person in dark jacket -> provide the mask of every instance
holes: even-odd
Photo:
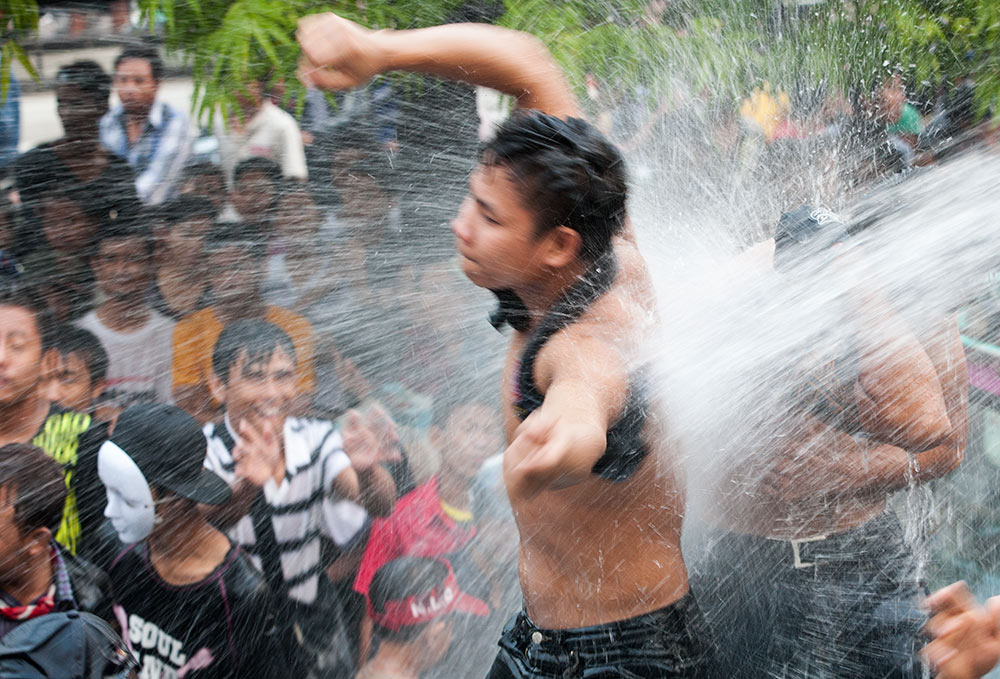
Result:
[[[233,679],[251,676],[262,679],[279,676],[281,660],[276,640],[273,603],[264,579],[243,551],[207,522],[199,510],[199,504],[216,505],[229,500],[231,490],[222,479],[202,466],[208,443],[195,419],[173,406],[146,404],[126,409],[119,418],[112,437],[100,447],[97,470],[106,488],[108,504],[105,513],[125,546],[109,565],[115,613],[125,645],[139,658],[142,677],[176,676],[191,679]]]
[[[110,620],[109,582],[104,574],[91,564],[73,556],[56,543],[53,536],[60,523],[66,495],[66,487],[59,464],[41,449],[29,444],[15,443],[0,447],[0,639],[26,622],[53,612],[84,610]]]

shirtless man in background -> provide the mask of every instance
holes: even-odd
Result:
[[[655,326],[653,290],[627,220],[624,164],[618,150],[582,119],[576,100],[547,50],[531,36],[485,25],[457,24],[417,30],[373,32],[331,13],[302,18],[297,35],[304,54],[300,74],[305,83],[325,89],[351,89],[388,70],[414,71],[492,88],[516,97],[518,110],[486,147],[469,181],[470,191],[452,225],[463,271],[476,284],[496,292],[502,304],[494,320],[514,327],[503,378],[504,417],[508,446],[504,454],[504,477],[520,533],[519,568],[525,608],[506,627],[490,677],[701,677],[709,657],[701,616],[690,592],[680,546],[684,497],[678,465],[657,412],[648,401],[637,366],[641,348]]]
[[[818,348],[804,373],[786,365],[781,379],[799,385],[787,412],[781,412],[758,454],[747,454],[724,471],[714,497],[707,559],[692,566],[704,609],[718,645],[712,679],[739,679],[743,677],[916,679],[924,675],[919,656],[923,590],[915,557],[887,500],[895,491],[947,475],[961,462],[967,438],[968,384],[963,349],[954,316],[940,319],[917,339],[879,293],[858,287],[845,291],[847,332]],[[816,261],[818,247],[833,248],[848,240],[847,226],[836,215],[822,209],[803,207],[783,215],[776,236],[775,267],[781,284],[795,285],[802,260]],[[827,252],[844,259],[807,272],[836,286],[837,266],[864,253],[847,247]]]

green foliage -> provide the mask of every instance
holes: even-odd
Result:
[[[804,84],[840,89],[869,88],[893,72],[902,72],[907,81],[931,93],[965,75],[974,76],[982,110],[997,104],[1000,90],[1000,2],[991,0],[831,0],[798,8],[792,0],[677,0],[670,2],[656,25],[643,16],[648,3],[634,0],[619,0],[612,11],[605,5],[570,0],[554,3],[543,0],[508,0],[504,25],[534,33],[547,42],[575,85],[580,86],[586,72],[621,89],[641,84],[655,91],[669,90],[680,80],[697,92],[706,91],[724,99],[739,98],[766,80],[789,91]]]
[[[1000,81],[997,68],[1000,55],[1000,4],[992,0],[895,0],[891,3],[884,0],[871,0],[859,4],[859,15],[866,15],[884,26],[883,36],[886,47],[886,59],[891,67],[901,71],[912,81],[932,90],[966,76],[975,77],[981,110],[996,105],[1000,99]]]
[[[33,34],[37,29],[39,14],[36,0],[0,0],[0,15],[5,19],[2,42],[0,49],[0,102],[6,101],[10,81],[12,64],[16,59],[37,82],[38,74],[19,41]]]
[[[684,89],[735,101],[766,80],[786,89],[802,83],[823,83],[831,87],[869,86],[894,70],[903,72],[908,81],[931,92],[961,76],[974,76],[982,110],[1000,104],[1000,2],[993,0],[829,0],[797,9],[793,0],[673,0],[661,4],[653,21],[647,0],[504,0],[505,12],[498,23],[535,34],[547,43],[581,93],[588,72],[619,95],[640,85],[655,95],[671,94],[682,81]],[[204,116],[232,111],[238,93],[251,81],[285,82],[287,94],[302,102],[301,88],[294,76],[298,54],[294,36],[298,16],[329,9],[374,28],[411,28],[441,23],[466,5],[483,0],[137,0],[145,21],[163,35],[167,49],[182,55],[193,70],[197,111]],[[13,59],[38,78],[21,45],[37,28],[38,10],[36,0],[0,0],[0,13],[7,19],[0,51],[0,95],[6,96]]]
[[[287,95],[301,102],[302,87],[295,78],[298,50],[294,35],[298,18],[309,13],[331,10],[369,26],[403,28],[425,26],[441,22],[460,4],[461,0],[404,0],[363,3],[350,0],[321,3],[313,0],[139,0],[139,6],[145,21],[163,33],[166,47],[183,55],[193,72],[196,106],[199,116],[207,120],[217,111],[227,114],[234,109],[235,98],[250,82],[285,83]]]
[[[587,72],[621,92],[639,85],[656,94],[668,93],[683,79],[685,87],[735,99],[766,80],[786,89],[802,82],[824,83],[832,87],[869,86],[892,72],[901,71],[909,82],[931,93],[963,76],[974,76],[981,110],[1000,105],[1000,3],[995,0],[829,0],[797,9],[792,0],[673,0],[660,6],[656,22],[650,20],[649,0],[504,0],[506,11],[498,23],[535,34],[547,43],[581,92]],[[446,20],[470,0],[137,0],[144,19],[161,33],[169,50],[183,54],[193,72],[199,114],[231,110],[238,94],[250,81],[285,81],[289,97],[302,91],[294,76],[298,52],[294,37],[298,17],[317,11],[334,11],[374,28],[408,28],[432,25]],[[0,0],[0,13],[6,20],[0,54],[0,95],[5,98],[15,58],[37,80],[37,73],[20,44],[38,28],[37,0]]]

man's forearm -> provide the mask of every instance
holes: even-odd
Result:
[[[537,109],[558,116],[580,116],[579,107],[560,69],[542,43],[530,35],[484,24],[455,24],[403,31],[373,31],[330,13],[302,17],[296,35],[303,50],[304,59],[300,69],[300,77],[310,84],[325,89],[352,89],[363,85],[376,75],[394,70],[418,72],[495,89],[515,97],[520,107]]]
[[[453,24],[409,31],[384,31],[376,34],[384,52],[387,69],[420,72],[491,88],[515,97],[519,107],[541,110],[562,117],[580,115],[580,110],[562,72],[545,46],[537,39],[527,34],[482,24]]]
[[[830,476],[829,485],[834,494],[848,493],[857,496],[884,496],[912,485],[925,482],[942,476],[953,470],[962,456],[956,454],[954,444],[949,442],[931,450],[919,453],[912,453],[891,444],[872,444],[868,448],[864,442],[855,442],[842,446],[831,446],[829,454],[849,456],[838,468],[841,474]],[[850,438],[845,434],[838,432],[839,436]]]

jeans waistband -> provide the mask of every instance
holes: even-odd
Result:
[[[773,538],[742,534],[728,533],[722,539],[728,542],[740,544],[762,556],[766,554],[774,561],[792,568],[810,568],[830,564],[855,563],[869,561],[885,555],[886,549],[901,542],[903,537],[902,528],[894,513],[888,511],[865,523],[842,532],[828,535],[817,535],[794,539]]]
[[[654,648],[665,656],[684,663],[703,654],[708,635],[701,613],[690,590],[680,599],[667,607],[624,620],[592,626],[559,630],[552,630],[536,626],[524,612],[518,614],[507,624],[500,645],[537,668],[585,664],[595,661],[603,663],[614,662],[616,657],[630,658],[638,648],[648,653]],[[656,638],[656,644],[649,644],[652,638]]]

